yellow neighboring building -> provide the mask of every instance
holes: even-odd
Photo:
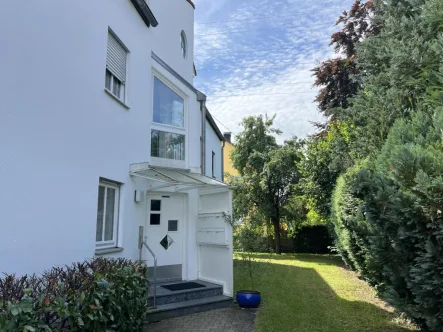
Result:
[[[223,181],[227,181],[227,177],[228,175],[233,176],[238,176],[239,174],[237,170],[233,167],[231,158],[231,154],[235,147],[232,143],[231,136],[233,135],[229,132],[227,132],[223,134],[225,139],[225,143],[223,152],[224,156],[223,161]]]

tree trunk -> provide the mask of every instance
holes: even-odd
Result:
[[[267,218],[266,223],[266,236],[268,249],[271,249],[273,246],[272,240],[272,236],[271,227],[273,230],[273,225],[271,219],[269,218]]]
[[[272,222],[274,227],[275,245],[275,250],[276,254],[281,254],[281,250],[280,231],[280,221],[278,217],[274,217],[276,218],[272,218]]]

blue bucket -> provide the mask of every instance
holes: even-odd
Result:
[[[261,302],[261,293],[257,291],[245,290],[238,290],[236,294],[236,299],[240,307],[247,308],[258,308]]]

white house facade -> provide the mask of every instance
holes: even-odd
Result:
[[[225,217],[231,213],[232,190],[222,182],[223,137],[205,106],[205,95],[194,88],[194,9],[191,0],[93,0],[64,1],[52,0],[26,1],[5,0],[0,11],[1,44],[0,65],[0,176],[2,187],[0,194],[0,273],[39,273],[51,267],[99,256],[147,260],[153,274],[154,261],[148,246],[157,258],[157,279],[161,281],[200,280],[222,285],[224,296],[233,296],[232,230]]]

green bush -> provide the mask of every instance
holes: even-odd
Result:
[[[333,219],[337,246],[345,259],[362,274],[365,279],[375,286],[381,296],[398,309],[406,314],[425,331],[443,331],[443,193],[443,110],[432,116],[419,112],[410,121],[400,120],[394,125],[380,154],[372,167],[353,169],[343,176],[337,185],[333,202]]]
[[[371,229],[365,217],[364,202],[359,196],[359,183],[358,174],[363,168],[368,165],[368,161],[364,161],[349,169],[346,173],[339,177],[333,194],[331,219],[333,227],[333,231],[336,248],[347,265],[364,276],[371,285],[375,285],[374,276],[375,271],[368,267],[371,253],[370,246],[370,239]]]
[[[294,238],[294,252],[301,253],[326,254],[330,253],[330,248],[333,245],[332,240],[329,234],[328,227],[325,225],[314,225],[312,226],[305,226],[300,229],[296,234]]]
[[[439,110],[432,116],[418,112],[411,121],[401,120],[393,127],[377,161],[376,172],[362,172],[359,177],[361,189],[361,197],[365,200],[367,220],[374,229],[371,244],[373,255],[371,264],[381,273],[380,288],[384,296],[400,310],[405,312],[427,331],[443,331],[443,220],[443,110]]]
[[[18,277],[14,275],[6,275],[0,279],[0,331],[7,331],[140,331],[144,325],[146,310],[148,306],[148,288],[147,269],[146,264],[122,259],[113,260],[100,258],[47,271],[40,276],[28,276]]]

